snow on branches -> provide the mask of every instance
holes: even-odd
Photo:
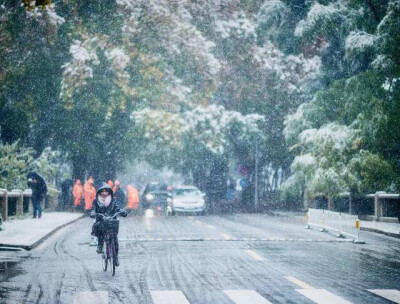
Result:
[[[243,115],[234,111],[228,111],[222,106],[211,105],[207,107],[198,107],[180,114],[170,113],[159,110],[152,110],[147,108],[143,110],[134,112],[132,117],[138,129],[142,131],[144,137],[151,141],[162,143],[177,148],[184,148],[183,138],[187,136],[205,149],[212,153],[221,155],[227,152],[230,146],[231,134],[232,128],[237,128],[239,131],[235,140],[248,141],[256,135],[262,138],[260,124],[265,122],[264,117],[257,114]]]
[[[317,56],[310,58],[305,58],[303,54],[297,56],[293,55],[285,56],[275,45],[270,42],[266,42],[262,47],[255,46],[253,49],[253,61],[259,64],[264,70],[276,73],[281,81],[280,85],[290,93],[302,91],[306,82],[317,79],[319,75],[321,64],[321,59]]]
[[[107,37],[88,37],[85,34],[82,40],[74,40],[72,45],[70,47],[71,60],[63,65],[63,76],[61,86],[61,98],[69,104],[73,103],[73,96],[75,93],[79,93],[80,89],[87,85],[89,79],[93,78],[93,67],[99,65],[100,63],[98,52],[103,52],[105,57],[109,60],[110,64],[108,64],[115,74],[116,82],[121,89],[128,95],[133,93],[128,84],[130,76],[125,70],[130,62],[130,59],[121,48],[114,47],[107,41]]]
[[[142,43],[148,43],[151,49],[153,41],[160,45],[166,51],[169,56],[177,56],[188,55],[192,60],[191,64],[196,66],[205,76],[211,79],[219,72],[221,65],[217,58],[213,55],[212,50],[215,46],[213,42],[205,38],[201,32],[191,23],[192,17],[190,13],[185,7],[187,1],[176,1],[172,2],[165,0],[144,0],[140,1],[126,0],[117,0],[122,12],[126,17],[122,29],[128,39],[141,39]]]

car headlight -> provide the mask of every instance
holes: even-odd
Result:
[[[154,211],[151,209],[147,209],[145,212],[145,217],[153,217],[154,215]]]
[[[154,200],[154,195],[150,194],[148,194],[144,197],[147,198],[145,199],[149,201]]]

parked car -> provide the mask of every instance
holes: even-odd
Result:
[[[197,187],[193,186],[176,186],[172,191],[172,197],[168,201],[167,214],[172,215],[179,213],[197,213],[203,215],[205,211],[206,206],[205,201],[205,194],[200,191]]]
[[[141,199],[141,204],[143,209],[151,209],[155,213],[160,215],[166,213],[168,202],[167,204],[167,199],[172,195],[167,189],[167,185],[158,183],[157,182],[153,182],[147,184],[142,194]]]

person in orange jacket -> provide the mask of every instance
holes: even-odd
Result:
[[[92,208],[92,206],[93,202],[96,197],[96,191],[94,185],[94,181],[92,177],[90,176],[86,182],[85,181],[84,187],[85,207],[85,212],[89,212]]]
[[[127,208],[131,210],[137,211],[137,210],[139,206],[139,190],[132,185],[128,184],[126,187],[127,193]]]
[[[107,183],[112,190],[114,186],[114,184],[112,180],[108,180]]]
[[[83,188],[80,180],[78,179],[77,179],[74,184],[72,192],[73,192],[74,202],[74,207],[78,209],[81,204],[81,201],[83,197]]]

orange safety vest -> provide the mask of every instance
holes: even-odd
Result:
[[[139,206],[139,191],[135,187],[131,185],[127,185],[126,190],[127,188],[127,208],[129,209],[133,209],[137,210]]]
[[[96,192],[94,187],[93,185],[94,181],[92,177],[91,177],[85,182],[84,187],[85,206],[85,210],[91,210],[93,202],[96,196]]]
[[[74,206],[80,206],[81,200],[83,197],[83,188],[80,180],[78,178],[75,182],[72,193],[73,193],[74,199]]]
[[[114,186],[114,183],[110,180],[108,180],[107,183],[112,190]]]

